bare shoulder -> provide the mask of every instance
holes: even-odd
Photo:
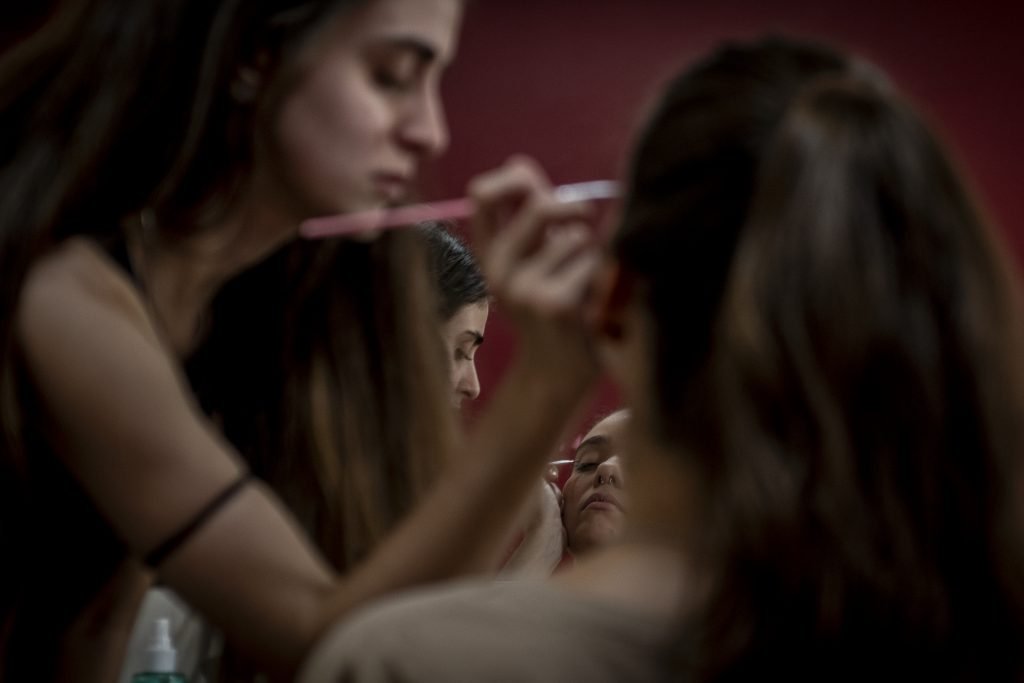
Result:
[[[46,435],[52,437],[52,448],[121,537],[138,553],[152,548],[238,475],[241,464],[198,409],[177,358],[169,351],[152,325],[144,301],[125,273],[95,244],[83,239],[64,243],[33,265],[20,294],[15,323],[18,344],[31,382],[45,410]]]
[[[143,303],[138,292],[122,270],[93,241],[83,238],[72,238],[62,243],[36,262],[28,272],[19,296],[16,322],[20,343],[32,346],[58,335],[62,343],[69,340],[61,334],[87,334],[112,330],[101,323],[118,320],[155,341],[155,336]]]
[[[90,415],[103,407],[124,409],[138,402],[141,385],[161,386],[174,394],[180,381],[175,361],[168,353],[153,325],[141,296],[124,272],[94,243],[85,239],[73,239],[65,242],[32,265],[20,292],[14,321],[16,340],[31,375],[52,410],[63,405],[69,419]]]

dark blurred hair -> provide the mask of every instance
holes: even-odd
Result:
[[[780,39],[724,47],[670,84],[637,147],[623,220],[613,248],[652,313],[656,433],[693,459],[706,487],[706,535],[696,553],[715,583],[705,608],[692,626],[690,652],[699,678],[719,681],[783,675],[792,678],[849,679],[869,676],[985,680],[1019,678],[1021,672],[1022,562],[1021,509],[1013,493],[1020,474],[1022,386],[1016,282],[938,142],[878,73],[827,48]]]
[[[430,274],[437,284],[439,313],[442,320],[447,321],[461,308],[466,305],[479,303],[487,299],[488,293],[484,278],[471,251],[451,230],[450,226],[442,222],[428,222],[417,226],[417,231],[423,236],[427,249],[427,261]]]
[[[213,304],[211,332],[187,365],[188,375],[205,412],[215,417],[227,439],[242,453],[253,472],[273,487],[337,572],[345,572],[367,557],[412,507],[456,446],[455,422],[448,403],[434,399],[444,393],[443,353],[422,242],[410,231],[392,231],[371,242],[340,240],[293,243],[226,285]],[[254,680],[257,671],[235,649],[223,649],[218,681]]]
[[[253,149],[297,74],[294,56],[330,15],[363,0],[150,0],[65,0],[55,3],[49,19],[0,57],[0,307],[13,311],[26,270],[37,256],[64,237],[82,233],[102,241],[122,232],[124,217],[150,206],[158,217],[163,239],[174,240],[174,232],[198,231],[228,207],[250,171]],[[267,83],[260,101],[242,104],[230,95],[240,67],[260,63]],[[1,389],[3,402],[14,402],[13,379],[8,370],[12,344],[11,315],[0,320],[0,352],[4,369]]]
[[[423,397],[440,395],[446,378],[436,359],[442,355],[421,241],[409,231],[391,231],[373,242],[342,240],[291,245],[227,285],[214,303],[214,331],[188,364],[189,375],[207,413],[215,415],[229,440],[244,453],[253,470],[276,488],[338,571],[344,571],[366,556],[411,505],[440,464],[437,458],[454,450],[449,406]],[[301,287],[282,287],[280,283],[302,280]]]

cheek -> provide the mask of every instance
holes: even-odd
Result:
[[[457,348],[455,344],[454,335],[451,334],[443,325],[442,327],[441,342],[445,356],[445,360],[448,364],[450,370],[454,369],[455,363],[455,355]]]
[[[563,494],[565,515],[565,522],[567,526],[575,522],[577,515],[583,492],[587,489],[580,476],[571,476],[566,482],[563,488]]]
[[[450,375],[453,386],[457,387],[465,377],[466,374],[465,369],[463,364],[454,362],[450,362],[451,368]]]
[[[308,195],[308,200],[324,210],[342,210],[361,207],[347,206],[346,202],[359,201],[372,190],[369,178],[363,179],[371,167],[377,130],[384,127],[384,112],[376,106],[373,94],[359,76],[351,73],[346,79],[336,75],[345,69],[332,72],[315,73],[288,98],[282,107],[276,126],[276,141],[284,172],[296,189]]]

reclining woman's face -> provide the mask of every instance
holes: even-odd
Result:
[[[627,411],[617,411],[597,423],[586,435],[576,449],[572,473],[563,487],[564,504],[563,517],[569,549],[577,555],[607,543],[617,537],[623,528],[627,503],[621,459],[621,448],[629,415]]]

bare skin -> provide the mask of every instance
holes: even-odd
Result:
[[[459,308],[452,317],[442,323],[441,328],[442,339],[449,363],[449,379],[452,389],[452,401],[455,407],[459,408],[464,400],[474,400],[479,396],[481,389],[475,363],[475,354],[483,342],[489,311],[489,302],[485,299],[479,302],[467,304]]]
[[[629,501],[623,464],[625,433],[628,422],[628,411],[617,411],[601,420],[590,429],[576,448],[572,473],[563,486],[563,516],[569,548],[576,557],[613,540],[621,533]]]

